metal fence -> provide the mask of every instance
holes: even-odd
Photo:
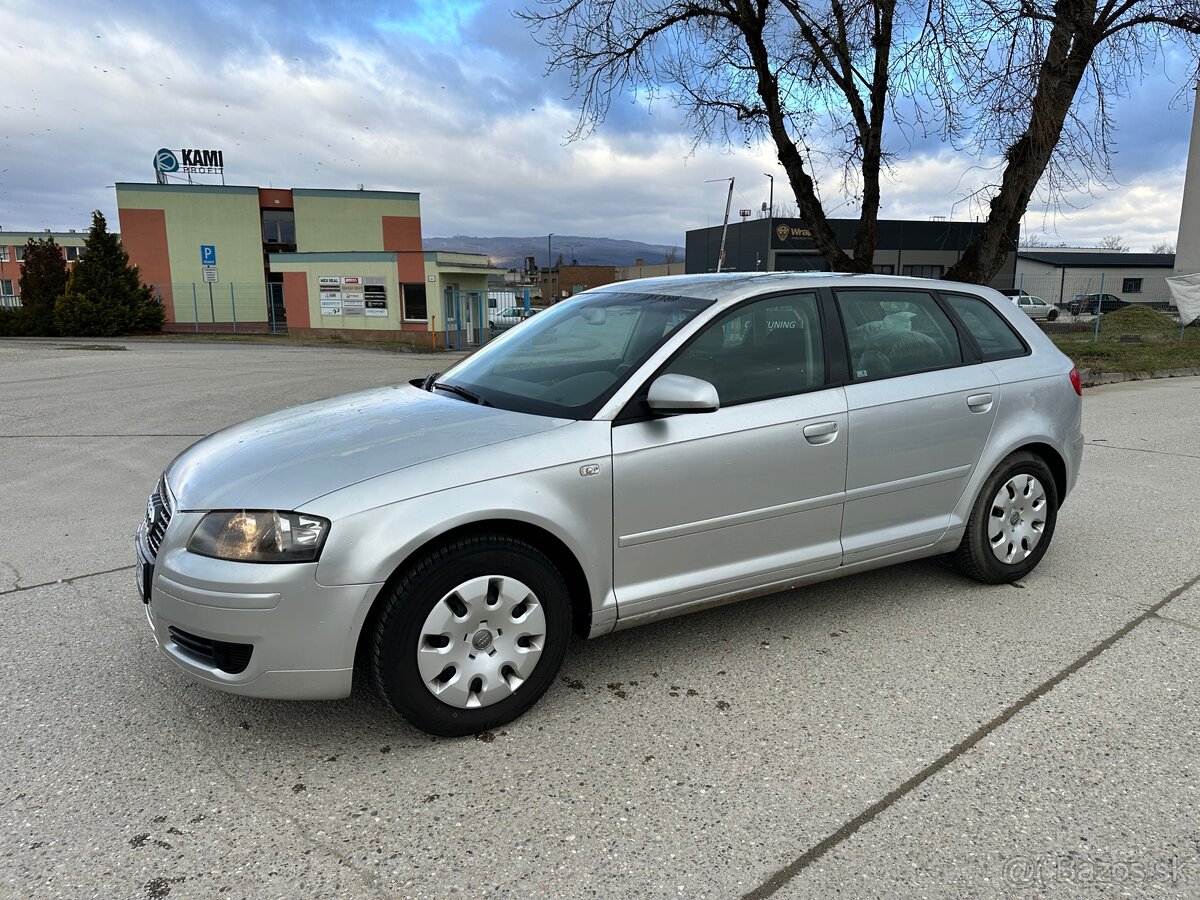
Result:
[[[214,333],[282,334],[287,332],[286,317],[281,284],[243,283],[193,283],[165,283],[151,285],[151,289],[168,310],[169,330]]]

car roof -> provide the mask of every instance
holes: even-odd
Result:
[[[592,291],[634,293],[711,298],[721,303],[734,302],[767,290],[810,289],[816,287],[855,287],[865,289],[900,288],[933,289],[977,293],[982,286],[967,283],[914,277],[832,272],[735,272],[655,277],[613,283],[596,288]]]

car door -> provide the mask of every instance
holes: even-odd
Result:
[[[661,374],[682,374],[702,379],[716,386],[721,405],[718,411],[616,421],[613,428],[614,526],[614,582],[620,618],[639,617],[839,566],[841,520],[846,461],[846,398],[843,388],[828,386],[823,329],[816,293],[803,292],[756,299],[716,318],[646,384]]]
[[[849,433],[845,508],[842,527],[843,561],[847,564],[931,545],[946,532],[952,511],[980,457],[995,418],[1001,388],[990,368],[972,358],[974,350],[959,340],[956,327],[931,293],[922,290],[835,290],[836,301],[846,332],[851,379],[846,388]]]

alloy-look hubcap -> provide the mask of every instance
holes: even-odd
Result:
[[[421,630],[417,647],[419,672],[427,689],[443,703],[463,709],[484,707],[499,702],[514,693],[534,671],[545,645],[546,625],[543,607],[531,589],[519,580],[508,576],[492,575],[472,579],[451,590],[430,611]]]
[[[1020,563],[1033,553],[1041,539],[1046,525],[1047,501],[1045,489],[1036,477],[1025,473],[1011,477],[1000,489],[992,503],[988,524],[988,540],[995,557],[1004,564]]]

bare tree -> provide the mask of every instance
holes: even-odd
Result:
[[[1164,241],[1154,244],[1149,252],[1157,254],[1176,254],[1176,245],[1173,243]]]
[[[1123,235],[1107,235],[1101,239],[1098,245],[1099,248],[1121,253],[1125,253],[1129,251],[1129,247],[1125,244]]]
[[[731,144],[770,139],[816,246],[835,269],[870,272],[876,245],[882,174],[896,157],[885,142],[885,126],[907,138],[937,134],[983,161],[999,157],[996,180],[974,198],[987,212],[982,230],[946,277],[986,282],[999,270],[1019,231],[1020,219],[1040,182],[1053,200],[1068,188],[1085,187],[1109,174],[1110,131],[1105,97],[1140,75],[1142,61],[1154,58],[1165,41],[1180,38],[1200,58],[1200,0],[797,0],[542,0],[520,14],[549,53],[548,66],[569,73],[581,113],[573,137],[582,137],[602,122],[614,97],[630,91],[649,98],[668,96],[692,123],[697,141]],[[817,174],[830,163],[841,172],[841,187],[861,212],[848,253],[840,246],[821,197]]]
[[[679,248],[675,246],[670,246],[665,253],[665,263],[669,265],[678,262],[679,252]]]

